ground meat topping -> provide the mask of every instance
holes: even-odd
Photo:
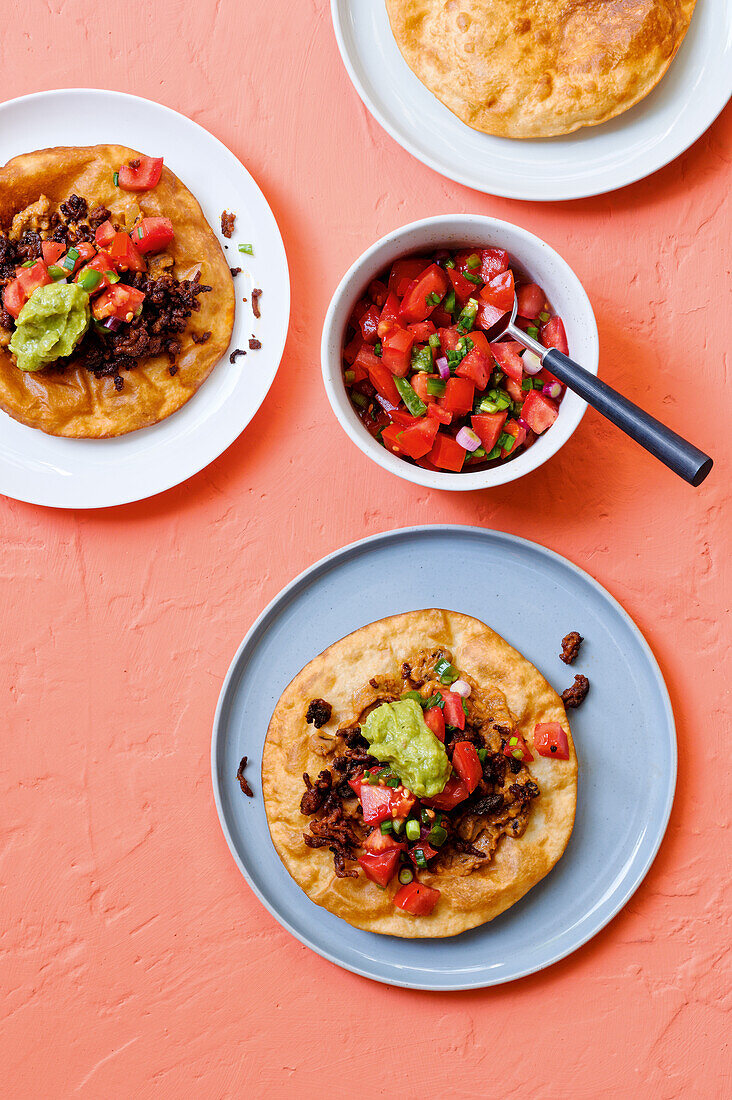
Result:
[[[211,331],[206,331],[200,334],[196,333],[191,334],[192,339],[195,344],[200,345],[204,344],[208,341],[212,334]]]
[[[247,765],[248,760],[248,756],[242,756],[236,775],[236,778],[240,785],[242,792],[249,797],[253,797],[253,792],[243,773]]]
[[[236,362],[237,358],[246,355],[246,350],[237,348],[230,354],[229,359],[230,363],[233,364]]]
[[[563,691],[561,697],[564,703],[565,707],[576,708],[583,702],[589,690],[590,684],[586,676],[580,674],[574,676],[574,684]]]
[[[357,877],[358,871],[346,869],[346,860],[355,860],[360,840],[353,823],[345,816],[340,799],[332,791],[328,796],[322,808],[322,816],[311,820],[309,824],[309,833],[304,833],[303,838],[306,845],[311,848],[328,847],[334,856],[334,866],[337,877]]]
[[[260,318],[261,314],[259,302],[262,294],[262,290],[254,287],[251,292],[252,308],[253,313],[256,318]]]
[[[306,714],[306,723],[314,725],[318,730],[330,720],[332,712],[332,705],[320,698],[312,700],[308,706]]]
[[[559,655],[561,660],[566,664],[572,664],[576,658],[579,652],[580,646],[584,639],[577,631],[572,631],[565,636],[562,640],[562,653]]]
[[[260,341],[253,336],[249,340],[248,345],[250,350],[257,350],[261,349],[262,345]]]
[[[227,212],[225,209],[221,215],[221,232],[228,240],[232,237],[236,216],[235,214]]]
[[[67,219],[71,221],[78,221],[82,218],[86,217],[88,209],[88,204],[84,198],[73,193],[69,199],[60,205],[59,209],[61,214]]]
[[[232,278],[236,277],[237,275],[241,273],[242,269],[241,267],[230,267],[230,271]]]
[[[304,773],[303,780],[307,788],[301,799],[300,811],[303,815],[308,816],[318,813],[322,807],[331,790],[332,784],[332,773],[326,769],[321,772],[314,786],[308,773]]]

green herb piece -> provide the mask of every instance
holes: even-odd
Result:
[[[377,341],[374,346],[374,353],[376,357],[382,357],[382,341]]]
[[[419,822],[415,819],[411,818],[406,821],[406,835],[409,840],[418,840],[421,831]]]
[[[446,388],[446,382],[439,379],[428,378],[426,384],[427,393],[431,396],[435,396],[440,397],[444,395]]]
[[[474,326],[478,308],[478,303],[476,299],[470,298],[462,310],[457,321],[457,329],[461,334],[465,334],[471,330]]]
[[[399,787],[401,782],[398,776],[394,774],[388,776],[385,780],[386,786],[391,788],[395,788]]]
[[[362,394],[357,391],[351,391],[350,395],[352,402],[360,408],[366,408],[368,405],[368,401],[366,397]]]
[[[435,673],[443,684],[447,685],[456,681],[459,677],[459,673],[445,658],[439,660],[435,666]]]
[[[429,843],[434,847],[438,848],[443,844],[447,838],[447,831],[441,825],[435,825],[431,830],[428,836]]]
[[[119,176],[118,172],[114,172],[113,175],[113,185],[116,187],[120,186],[119,185]]]
[[[427,410],[426,406],[418,396],[408,381],[404,378],[393,376],[396,387],[410,414],[415,417],[425,416]]]
[[[51,265],[48,269],[49,275],[54,282],[67,277],[67,272],[64,268],[56,265]]]
[[[393,825],[392,821],[388,820],[381,823],[380,828],[382,835],[390,835],[393,831]]]
[[[411,357],[411,369],[418,372],[431,373],[434,367],[432,352],[428,346],[416,346],[412,348]]]
[[[429,346],[434,349],[438,349],[440,346],[440,338],[438,333],[434,333],[429,336]]]
[[[249,255],[253,255],[253,247],[251,243],[239,243],[238,248],[239,252]]]

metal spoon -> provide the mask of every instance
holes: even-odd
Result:
[[[549,372],[673,471],[693,486],[699,486],[712,469],[712,459],[558,350],[545,348],[515,324],[518,303],[515,295],[513,309],[486,332],[488,340],[495,343],[500,337],[508,336],[535,354]]]

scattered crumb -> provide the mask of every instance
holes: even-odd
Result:
[[[259,299],[263,293],[261,289],[255,288],[251,291],[252,309],[255,317],[259,319],[261,315],[259,303]]]
[[[234,364],[239,356],[243,356],[246,355],[246,351],[242,349],[237,348],[230,354],[229,359],[230,363]]]
[[[225,210],[221,213],[221,232],[227,239],[231,238],[233,233],[236,215]]]

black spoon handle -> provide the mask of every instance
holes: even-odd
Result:
[[[551,349],[543,356],[543,365],[564,384],[687,482],[694,486],[700,485],[712,468],[713,460],[707,455],[556,349]]]

